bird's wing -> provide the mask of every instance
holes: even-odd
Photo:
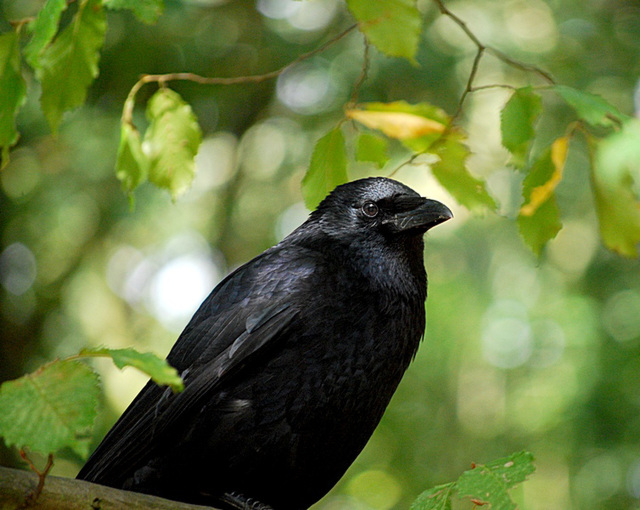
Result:
[[[298,312],[291,295],[283,287],[296,288],[296,279],[310,273],[310,269],[295,271],[288,271],[255,258],[253,263],[242,267],[222,282],[205,301],[178,340],[167,359],[176,364],[185,379],[185,390],[178,394],[149,382],[109,432],[79,473],[78,478],[116,486],[131,475],[133,469],[145,464],[143,460],[150,457],[155,439],[174,425],[182,417],[197,406],[229,378],[257,360],[267,345],[278,345],[278,339],[283,338]],[[296,265],[310,263],[297,258]]]

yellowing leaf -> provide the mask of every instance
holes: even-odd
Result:
[[[536,255],[540,255],[549,240],[553,239],[562,227],[560,220],[560,215],[553,191],[561,178],[566,156],[566,145],[568,140],[560,138],[544,151],[534,162],[523,184],[523,194],[525,202],[517,219],[520,232],[526,243]]]
[[[450,117],[441,109],[428,103],[411,104],[404,101],[396,101],[388,103],[375,102],[360,104],[358,110],[349,110],[346,115],[370,128],[379,130],[387,136],[401,141],[403,145],[415,152],[428,152],[435,141],[441,137],[450,121]]]
[[[388,112],[357,110],[346,110],[346,116],[370,128],[379,130],[389,137],[401,140],[417,138],[426,135],[436,133],[441,133],[445,130],[445,125],[437,121],[414,114],[401,112]]]
[[[540,206],[549,199],[562,178],[564,168],[566,161],[569,139],[568,137],[560,137],[552,143],[550,156],[554,171],[548,181],[541,185],[535,187],[531,190],[528,202],[521,207],[520,214],[526,216],[532,216]]]

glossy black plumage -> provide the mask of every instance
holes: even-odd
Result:
[[[421,197],[408,187],[387,178],[370,178],[338,186],[310,216],[308,220],[284,240],[232,273],[212,291],[183,331],[167,358],[185,379],[185,391],[176,395],[149,382],[100,444],[77,478],[183,501],[227,507],[253,500],[280,510],[307,508],[330,490],[366,444],[417,349],[424,330],[426,287],[422,235],[431,227],[452,217],[444,205]]]

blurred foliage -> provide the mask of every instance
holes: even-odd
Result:
[[[514,59],[547,69],[561,86],[530,90],[531,75],[487,54],[477,68],[476,86],[506,84],[518,90],[519,107],[510,101],[514,90],[493,87],[469,93],[456,123],[468,133],[465,142],[451,148],[451,158],[465,161],[471,178],[486,182],[486,192],[496,201],[499,214],[474,217],[456,203],[429,170],[435,161],[427,153],[411,159],[402,139],[384,138],[351,122],[340,125],[348,144],[348,177],[391,174],[423,193],[449,204],[457,218],[428,235],[426,258],[430,279],[426,340],[371,442],[337,487],[316,508],[405,509],[425,488],[453,480],[470,467],[524,449],[535,453],[537,472],[511,494],[522,509],[637,509],[640,493],[640,264],[603,249],[599,237],[629,256],[637,252],[638,211],[632,208],[638,197],[637,121],[627,120],[640,110],[640,6],[636,0],[460,0],[445,3],[483,41]],[[40,0],[0,2],[2,86],[15,91],[15,97],[2,96],[0,106],[23,104],[15,126],[0,131],[3,147],[20,137],[0,178],[0,379],[14,379],[53,358],[70,355],[85,346],[135,347],[165,355],[195,308],[225,273],[279,240],[306,217],[300,186],[317,140],[337,126],[362,72],[363,37],[355,32],[269,81],[223,86],[173,81],[170,86],[192,107],[203,133],[192,187],[177,202],[148,184],[139,186],[133,211],[114,174],[123,105],[140,74],[185,71],[216,77],[258,75],[278,69],[326,41],[354,22],[346,6],[337,0],[189,0],[166,2],[161,16],[158,1],[139,2],[139,12],[93,9],[94,31],[79,35],[96,44],[103,17],[108,21],[97,77],[86,93],[86,106],[61,115],[40,112],[39,96],[75,74],[51,77],[50,85],[34,71],[20,71],[19,49],[9,21],[35,16],[43,6]],[[455,116],[478,50],[460,29],[430,1],[420,0],[416,6],[424,21],[414,61],[386,56],[371,46],[367,76],[359,90],[358,103],[430,103]],[[531,204],[536,191],[543,199],[531,212],[556,205],[564,226],[536,259],[522,243],[514,218],[521,214],[524,175],[508,168],[507,161],[533,164],[545,178],[524,183]],[[107,388],[96,443],[145,381],[141,375],[96,363]],[[512,122],[530,126],[536,136],[510,138],[504,149],[500,111],[509,101]],[[73,26],[79,6],[48,1],[63,30]],[[139,90],[132,118],[141,131],[147,128],[143,107],[156,90],[151,86]],[[56,462],[53,474],[74,475],[82,460],[72,450]],[[59,59],[48,39],[31,46],[31,55]],[[562,166],[551,148],[571,134],[571,142]],[[15,451],[1,450],[0,464],[18,463]],[[124,0],[106,2],[115,10],[134,5]],[[348,2],[351,12],[367,8],[367,2]],[[585,125],[572,131],[567,126],[580,117]],[[50,134],[51,119],[59,123],[56,137]],[[596,150],[592,140],[607,135]]]

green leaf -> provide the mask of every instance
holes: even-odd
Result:
[[[195,158],[202,138],[202,134],[196,118],[191,108],[176,92],[166,88],[160,88],[148,102],[146,113],[150,124],[145,134],[143,148],[150,162],[149,173],[149,180],[160,188],[167,189],[174,200],[189,188],[195,175]]]
[[[162,0],[104,0],[104,6],[113,10],[123,10],[121,9],[131,10],[138,19],[143,22],[149,24],[154,24],[163,12],[164,5]]]
[[[19,135],[16,126],[15,119],[20,108],[25,101],[26,91],[26,84],[21,72],[19,45],[19,36],[15,31],[0,35],[0,145],[2,157],[0,169],[6,166],[9,160],[9,148],[18,141]]]
[[[358,22],[360,30],[364,33],[370,43],[383,53],[390,56],[403,57],[414,63],[422,26],[422,18],[414,0],[347,0],[348,7]]]
[[[325,196],[337,186],[348,181],[347,170],[347,157],[344,137],[340,127],[336,127],[318,140],[312,154],[309,167],[302,181],[302,192],[305,204],[310,210],[315,209]]]
[[[468,148],[462,143],[460,134],[452,132],[447,138],[436,144],[433,152],[441,159],[432,166],[432,173],[444,188],[462,205],[472,210],[486,208],[495,211],[496,207],[495,201],[488,193],[483,182],[473,177],[468,171],[465,165],[465,161],[469,154]]]
[[[555,85],[554,89],[576,112],[579,117],[593,126],[597,126],[608,127],[613,125],[618,121],[629,120],[630,118],[622,113],[600,96],[568,87],[563,85]]]
[[[525,481],[528,476],[534,473],[535,467],[533,463],[534,459],[533,455],[529,452],[525,451],[521,451],[504,458],[498,459],[485,465],[493,474],[504,482],[507,488],[511,488],[517,484]]]
[[[83,457],[87,456],[90,437],[90,430],[94,422],[99,394],[98,376],[85,364],[75,361],[57,361],[46,365],[34,372],[12,381],[4,382],[0,388],[0,433],[8,445],[14,445],[20,448],[26,447],[44,454],[53,453],[65,447],[70,447]]]
[[[553,192],[561,178],[566,157],[566,149],[567,139],[563,137],[557,140],[539,156],[533,165],[523,184],[523,190],[524,202],[517,220],[520,232],[526,243],[538,257],[547,243],[547,242],[555,237],[562,227],[558,206]]]
[[[501,112],[501,127],[502,143],[513,155],[511,162],[516,168],[522,168],[526,163],[531,146],[535,135],[534,126],[542,110],[542,102],[540,96],[534,93],[532,87],[525,87],[515,91]]]
[[[451,510],[452,506],[452,493],[456,486],[455,482],[453,483],[445,484],[434,487],[420,494],[412,504],[409,510]]]
[[[41,68],[40,57],[43,51],[50,43],[57,32],[62,12],[67,8],[67,0],[47,0],[35,19],[29,24],[29,28],[33,35],[31,39],[24,49],[24,54],[27,61],[35,70]]]
[[[494,476],[489,469],[483,466],[479,466],[470,471],[466,471],[459,479],[457,485],[458,490],[461,497],[468,497],[482,503],[482,506],[489,505],[493,508],[504,510],[516,510],[517,506],[511,499],[506,489],[506,485]]]
[[[184,388],[184,383],[178,374],[176,369],[170,365],[166,360],[160,358],[154,354],[149,352],[143,353],[139,352],[132,348],[118,349],[100,348],[87,348],[80,351],[79,355],[83,357],[110,357],[120,370],[126,366],[132,366],[150,376],[157,384],[170,386],[174,392],[181,392]]]
[[[116,164],[116,175],[118,179],[122,181],[124,189],[130,193],[138,186],[146,180],[148,176],[149,166],[149,161],[142,149],[142,144],[139,132],[130,123],[122,123],[121,128],[121,135]]]
[[[632,120],[625,123],[621,130],[600,141],[595,150],[594,164],[592,166],[592,180],[601,235],[604,243],[608,248],[628,257],[637,257],[640,238],[640,202],[638,198],[640,191],[640,121]]]
[[[356,152],[355,156],[357,161],[367,162],[371,162],[380,168],[384,167],[389,159],[388,148],[388,142],[386,139],[371,133],[361,133],[357,139]]]
[[[396,101],[388,103],[375,102],[362,104],[356,109],[346,111],[346,116],[370,128],[383,132],[386,136],[400,140],[408,148],[416,152],[426,152],[434,142],[440,138],[450,121],[449,116],[441,109],[428,103],[409,104],[405,101]]]
[[[529,452],[520,452],[509,457],[498,460],[486,465],[478,465],[473,469],[463,473],[457,482],[457,489],[460,497],[469,497],[475,500],[490,504],[492,509],[509,510],[515,510],[517,507],[510,497],[507,491],[517,483],[524,481],[526,477],[534,471],[533,458]]]
[[[42,85],[41,106],[53,132],[57,131],[63,113],[79,106],[85,102],[88,87],[98,75],[99,51],[103,45],[107,25],[104,11],[99,0],[84,0],[79,3],[78,10],[69,26],[65,28],[51,45],[45,49],[40,58],[40,69],[37,73]]]

